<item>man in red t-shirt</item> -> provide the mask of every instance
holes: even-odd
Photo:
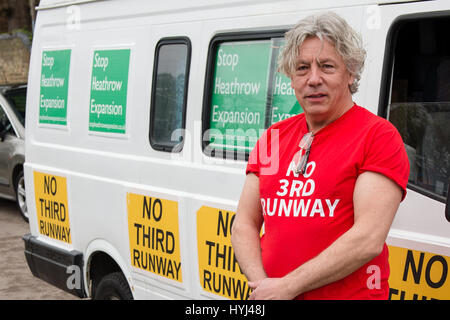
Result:
[[[405,197],[409,171],[408,159],[399,132],[388,122],[352,102],[352,94],[356,92],[365,57],[359,36],[342,18],[331,12],[303,19],[286,36],[286,44],[280,62],[280,69],[291,78],[291,84],[304,113],[279,122],[270,127],[258,141],[250,155],[247,167],[247,176],[238,207],[232,231],[232,241],[237,259],[253,290],[249,299],[387,299],[389,292],[388,279],[389,275],[388,250],[385,241],[391,224],[400,202]],[[264,222],[264,234],[260,239],[260,230]]]

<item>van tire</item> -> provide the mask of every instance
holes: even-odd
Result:
[[[27,222],[29,222],[28,211],[26,202],[25,185],[24,173],[21,169],[18,174],[15,176],[14,181],[14,188],[16,199],[16,203],[20,213],[23,219]]]
[[[107,275],[101,279],[96,289],[94,295],[93,300],[133,300],[133,296],[131,292],[130,288],[126,279],[122,272],[115,272]]]

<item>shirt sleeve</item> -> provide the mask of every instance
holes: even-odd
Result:
[[[406,196],[410,167],[409,162],[402,138],[395,127],[385,119],[381,124],[376,126],[370,133],[365,147],[364,160],[359,170],[359,174],[368,171],[380,173],[392,180],[403,189],[402,201]]]

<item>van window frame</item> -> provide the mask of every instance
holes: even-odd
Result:
[[[191,60],[191,55],[192,47],[190,39],[186,36],[178,36],[176,37],[164,37],[159,40],[155,48],[151,90],[150,105],[149,137],[149,141],[152,148],[157,151],[170,152],[181,152],[184,146],[184,131],[186,127],[187,100],[188,96],[189,79]],[[185,80],[184,87],[182,113],[182,124],[180,129],[183,129],[182,139],[179,144],[174,146],[156,143],[154,140],[152,133],[152,129],[154,126],[156,104],[155,103],[155,98],[157,79],[159,60],[159,50],[164,45],[171,45],[173,44],[183,44],[187,46],[186,59]]]
[[[212,98],[212,92],[214,76],[215,60],[218,46],[222,43],[237,41],[270,40],[273,38],[283,38],[288,29],[275,29],[273,30],[252,31],[238,32],[230,32],[217,34],[212,38],[208,47],[207,63],[206,68],[203,96],[201,144],[203,153],[212,158],[221,158],[229,160],[243,160],[248,161],[250,151],[234,151],[233,159],[229,159],[231,152],[223,150],[219,152],[220,156],[216,155],[215,148],[209,154],[206,150],[209,140],[204,137],[205,133],[210,127],[211,110],[210,106]],[[265,131],[269,127],[268,122],[268,117],[266,112],[266,119],[264,119],[264,127]],[[268,93],[272,91],[272,84],[269,82]],[[268,100],[266,103],[266,111],[267,111],[270,106]],[[271,68],[269,71],[269,78],[273,72]]]
[[[386,38],[385,51],[383,59],[383,63],[381,81],[378,110],[378,116],[388,119],[388,108],[390,101],[392,85],[394,61],[395,50],[400,28],[407,23],[428,19],[450,18],[450,11],[437,11],[435,12],[426,12],[401,15],[394,20],[389,28]],[[447,199],[443,199],[431,192],[427,192],[409,182],[408,181],[407,188],[419,193],[431,199],[444,203],[449,202],[450,196],[450,192],[447,196]]]

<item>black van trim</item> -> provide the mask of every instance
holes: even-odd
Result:
[[[399,31],[402,26],[407,23],[419,20],[427,19],[450,18],[450,11],[425,12],[421,13],[416,13],[398,16],[393,22],[389,29],[386,39],[385,51],[382,71],[380,91],[379,99],[378,114],[381,117],[387,119],[391,85],[394,56]],[[445,197],[441,197],[430,192],[428,192],[408,182],[407,188],[440,202],[445,204],[446,200]],[[447,196],[447,202],[450,197],[450,193]]]
[[[28,266],[34,276],[43,280],[69,293],[81,298],[87,297],[86,293],[84,289],[83,254],[77,250],[67,251],[47,244],[37,239],[37,237],[30,234],[23,235],[23,238],[26,247],[24,251]],[[68,267],[77,266],[80,271],[79,288],[68,289],[67,282],[72,273]]]
[[[448,222],[450,222],[450,184],[449,186],[447,195],[445,211],[445,216]]]
[[[155,48],[155,52],[153,68],[152,83],[150,103],[149,140],[151,146],[154,150],[168,152],[181,152],[184,144],[184,133],[181,142],[175,146],[171,146],[155,143],[152,137],[152,129],[154,126],[155,100],[157,69],[159,61],[159,50],[162,45],[175,44],[185,44],[187,48],[185,78],[183,102],[182,129],[183,131],[186,127],[186,118],[187,104],[189,80],[189,75],[191,60],[191,42],[189,38],[184,36],[179,37],[166,37],[159,40]]]
[[[202,125],[201,144],[203,153],[208,156],[228,159],[233,153],[233,160],[243,160],[248,161],[250,151],[234,151],[234,152],[222,150],[218,153],[220,156],[217,155],[215,151],[217,149],[208,148],[209,142],[209,138],[204,135],[210,127],[210,122],[211,112],[210,105],[212,97],[212,92],[215,60],[217,48],[220,43],[234,41],[268,40],[279,37],[283,37],[287,30],[288,29],[275,29],[277,30],[255,31],[221,33],[214,36],[210,42],[208,49],[207,63],[205,77],[203,96],[202,121]],[[267,122],[265,119],[265,129],[267,129]],[[268,88],[268,92],[270,92],[270,88]]]

